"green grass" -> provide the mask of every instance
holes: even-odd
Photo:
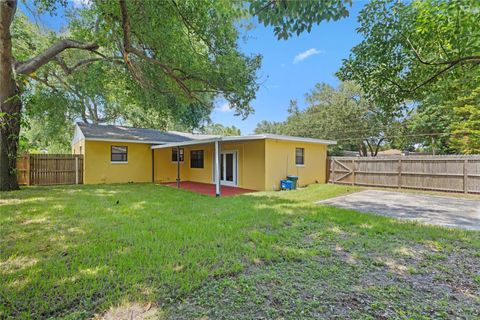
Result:
[[[335,185],[313,185],[305,189],[289,192],[264,192],[233,197],[215,198],[172,188],[148,184],[122,185],[36,187],[0,194],[0,318],[62,318],[67,319],[90,318],[112,307],[128,303],[152,303],[159,311],[156,316],[187,319],[207,316],[211,318],[294,318],[326,316],[355,317],[427,317],[474,316],[479,309],[480,233],[446,229],[401,222],[392,219],[324,206],[314,205],[316,201],[354,191],[351,187]]]

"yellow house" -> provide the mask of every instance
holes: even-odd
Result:
[[[222,185],[255,190],[279,190],[280,180],[285,179],[287,175],[299,176],[298,184],[326,183],[326,168],[327,146],[337,143],[333,141],[267,134],[242,136],[229,136],[225,137],[210,135],[206,135],[119,126],[77,123],[72,144],[72,153],[84,155],[84,184],[142,182],[167,183],[179,181],[187,181],[211,184],[215,184],[217,196],[220,194]]]

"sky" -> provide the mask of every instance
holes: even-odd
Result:
[[[260,53],[263,57],[261,69],[258,74],[261,85],[256,97],[252,104],[255,111],[244,120],[234,114],[232,110],[228,109],[228,104],[220,103],[211,115],[212,121],[226,125],[234,125],[241,129],[242,134],[248,134],[253,133],[257,123],[263,120],[276,121],[286,120],[288,107],[290,99],[297,99],[301,109],[305,107],[304,96],[318,83],[323,82],[336,86],[339,82],[335,75],[342,63],[342,59],[347,58],[352,47],[361,41],[361,36],[356,33],[358,13],[366,2],[362,1],[354,1],[349,17],[335,22],[326,22],[314,27],[310,33],[304,33],[286,40],[277,40],[271,28],[266,28],[260,25],[248,33],[249,37],[247,42],[240,42],[240,46],[245,53]]]
[[[351,48],[362,40],[355,30],[358,26],[357,16],[366,1],[354,1],[348,17],[335,22],[325,22],[312,28],[310,33],[304,33],[286,40],[277,40],[271,28],[267,28],[262,25],[257,25],[247,33],[247,40],[239,40],[240,49],[247,54],[259,54],[263,56],[261,69],[256,73],[259,79],[260,87],[252,104],[255,111],[244,120],[240,117],[236,116],[225,101],[219,101],[211,116],[213,122],[228,126],[234,125],[239,128],[243,134],[252,134],[258,122],[263,120],[274,121],[281,121],[286,119],[288,106],[291,99],[297,99],[301,109],[305,107],[304,96],[318,83],[323,82],[335,86],[340,82],[334,74],[340,67],[343,59],[348,57]],[[47,27],[58,30],[67,22],[60,11],[56,16],[43,15],[40,22]],[[88,0],[72,0],[71,5],[77,6]],[[25,8],[21,5],[22,12]]]

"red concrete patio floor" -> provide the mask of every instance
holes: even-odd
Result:
[[[195,192],[212,196],[215,196],[215,185],[213,184],[199,183],[197,182],[184,181],[180,182],[180,189],[189,190]],[[246,193],[257,192],[254,190],[246,189],[242,188],[227,186],[221,185],[221,196],[229,196],[242,194]],[[169,183],[165,183],[164,185],[177,188],[176,182]]]

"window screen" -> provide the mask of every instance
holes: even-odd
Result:
[[[296,148],[295,157],[295,164],[298,165],[304,165],[304,148]]]
[[[177,148],[172,148],[172,160],[173,162],[177,162],[177,152]],[[178,161],[183,162],[184,160],[184,150],[183,148],[179,148],[179,159]]]
[[[193,150],[191,151],[190,160],[190,167],[193,168],[204,168],[204,151],[202,150]]]
[[[127,162],[127,150],[128,150],[127,146],[111,146],[111,161],[114,162]]]

